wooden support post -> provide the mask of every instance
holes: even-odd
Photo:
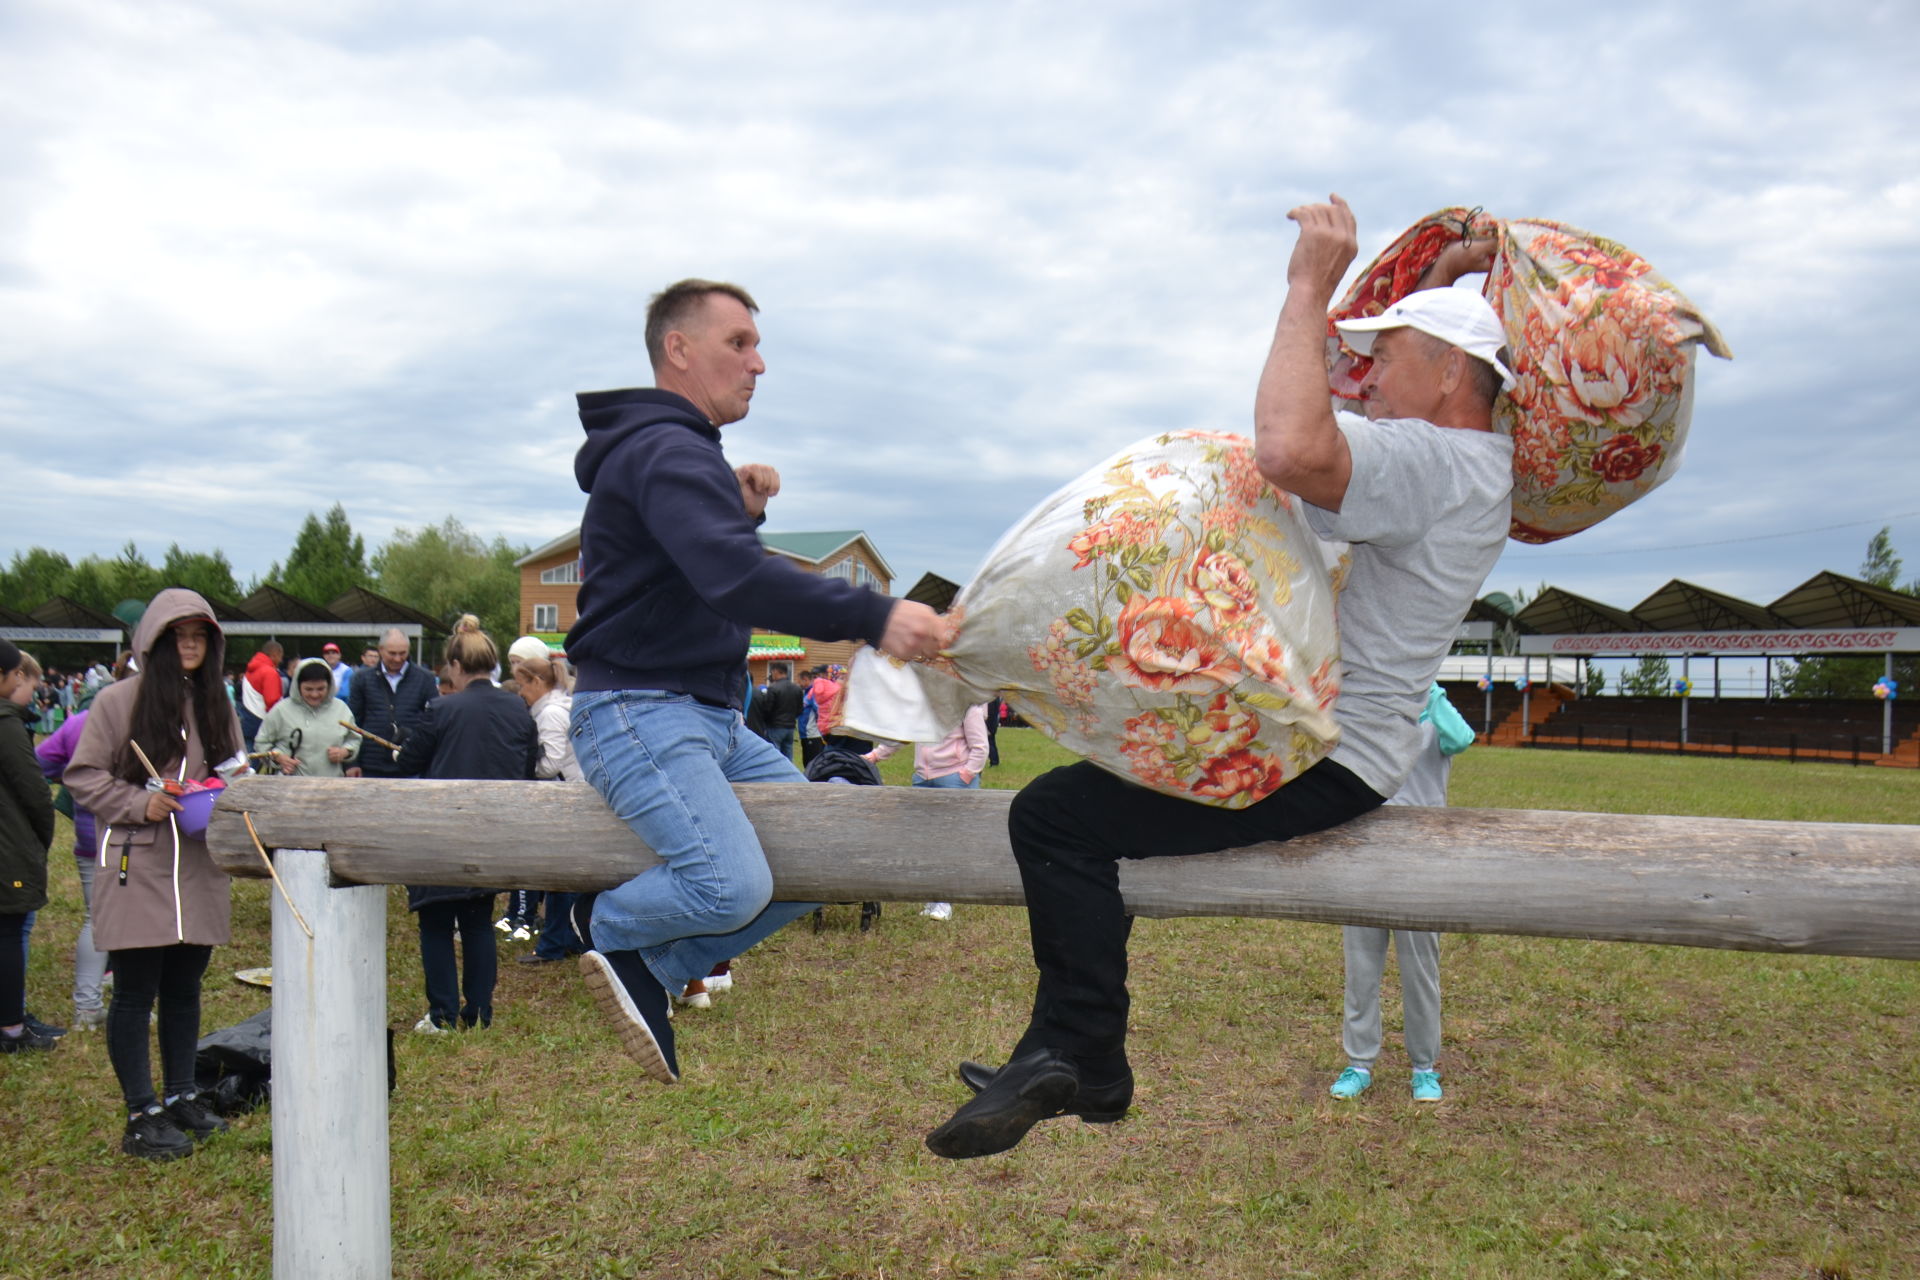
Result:
[[[390,1181],[387,1082],[385,888],[379,887],[334,888],[328,855],[321,850],[280,848],[274,853],[281,880],[314,929],[310,940],[278,896],[272,902],[273,1003],[272,1007],[274,1280],[387,1280],[391,1275]]]

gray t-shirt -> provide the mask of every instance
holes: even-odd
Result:
[[[1510,523],[1512,441],[1494,432],[1439,427],[1415,418],[1372,421],[1343,412],[1335,416],[1352,455],[1352,476],[1338,513],[1303,503],[1309,524],[1322,539],[1351,542],[1352,563],[1337,605],[1343,668],[1342,691],[1335,711],[1343,736],[1332,757],[1383,797],[1395,795],[1419,750],[1418,719],[1439,664],[1450,650],[1461,621],[1500,554]]]

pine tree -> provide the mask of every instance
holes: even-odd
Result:
[[[324,523],[310,511],[283,566],[277,564],[269,573],[267,581],[298,598],[323,606],[352,588],[372,586],[372,576],[367,568],[364,539],[353,532],[343,505],[337,503],[328,511]]]

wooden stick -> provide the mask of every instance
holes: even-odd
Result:
[[[347,721],[339,721],[340,726],[377,744],[396,752],[401,749],[398,744],[393,743],[359,727]]]
[[[250,812],[242,810],[242,816],[260,858],[289,909],[302,929],[310,940],[314,938],[313,931],[293,901],[272,862],[252,823]]]
[[[133,751],[154,780],[165,781],[136,740],[130,740],[130,745]]]

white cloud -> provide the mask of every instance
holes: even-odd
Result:
[[[647,293],[681,274],[741,279],[763,302],[770,375],[735,448],[779,460],[789,480],[774,517],[784,528],[867,526],[899,569],[962,575],[1023,507],[1115,447],[1170,425],[1246,426],[1292,240],[1285,209],[1336,188],[1355,201],[1369,253],[1415,218],[1451,202],[1586,225],[1641,250],[1722,327],[1741,358],[1705,368],[1687,469],[1652,499],[1563,549],[1626,547],[1748,533],[1793,512],[1898,509],[1920,457],[1907,421],[1916,388],[1898,319],[1916,256],[1919,94],[1905,68],[1917,21],[1891,3],[1835,18],[1809,4],[1757,7],[1742,21],[1652,4],[1557,17],[1519,6],[1347,20],[1316,5],[753,5],[710,15],[616,4],[383,6],[46,0],[9,11],[0,66],[0,421],[27,457],[0,521],[0,555],[39,542],[80,554],[140,541],[226,548],[244,575],[283,555],[304,512],[341,500],[369,540],[454,513],[473,529],[537,544],[578,520],[571,391],[644,381],[638,331]],[[1837,543],[1727,553],[1727,579],[1767,575]],[[1624,582],[1584,556],[1550,562],[1575,582]]]

